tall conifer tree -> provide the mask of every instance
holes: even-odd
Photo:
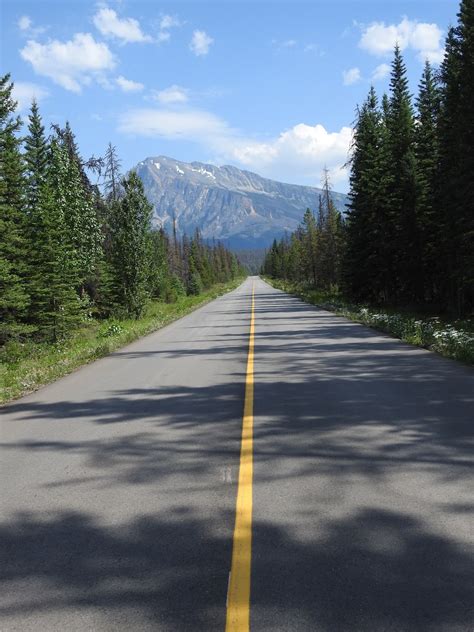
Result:
[[[439,293],[437,278],[444,273],[439,264],[440,253],[438,247],[440,239],[439,222],[434,201],[434,192],[439,155],[438,128],[440,101],[438,85],[430,65],[427,60],[420,83],[417,101],[417,123],[415,131],[415,148],[417,164],[417,174],[419,186],[419,194],[417,210],[420,244],[420,264],[423,280],[423,286],[418,297],[419,302],[427,301],[432,302],[438,297]]]
[[[110,218],[112,242],[112,257],[116,302],[127,315],[137,318],[142,314],[149,296],[148,279],[150,225],[152,212],[152,208],[145,195],[142,182],[133,170],[122,181],[124,193],[118,204],[114,206],[114,215]]]
[[[29,300],[26,283],[27,265],[27,245],[24,207],[25,203],[24,192],[25,178],[23,157],[20,152],[20,139],[18,135],[21,125],[21,118],[13,116],[17,105],[12,96],[13,85],[8,74],[0,78],[0,343],[27,332],[28,328],[24,321],[27,311]]]
[[[51,143],[47,175],[39,190],[38,200],[30,216],[30,224],[32,232],[31,267],[30,283],[32,300],[30,316],[37,329],[41,339],[56,342],[69,334],[80,319],[80,302],[76,290],[80,280],[77,258],[66,220],[67,204],[64,192],[68,184],[68,168],[69,158],[66,149],[54,138]]]
[[[388,217],[387,217],[393,248],[389,253],[389,265],[391,276],[389,291],[389,300],[394,301],[411,302],[415,300],[421,284],[419,261],[419,239],[417,221],[418,188],[416,162],[414,151],[414,118],[405,65],[400,50],[397,44],[393,60],[390,85],[391,91],[387,122],[389,159]]]
[[[38,203],[40,194],[40,190],[46,179],[48,167],[48,145],[37,102],[34,100],[31,106],[31,111],[29,116],[28,133],[24,142],[27,183],[27,208],[30,212]]]

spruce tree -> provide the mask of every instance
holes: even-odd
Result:
[[[332,200],[328,169],[325,168],[323,174],[323,193],[321,197],[318,243],[319,259],[318,265],[319,271],[319,286],[324,290],[336,289],[339,284],[340,279],[342,252],[342,219]]]
[[[396,46],[392,68],[390,86],[391,92],[387,122],[389,160],[388,221],[393,248],[390,253],[389,264],[392,277],[389,285],[390,300],[405,303],[414,301],[420,294],[421,279],[419,261],[419,238],[417,220],[418,187],[416,161],[414,150],[414,118],[405,65],[399,47]]]
[[[445,56],[440,69],[441,93],[441,102],[439,122],[439,160],[435,193],[435,202],[440,231],[440,239],[438,245],[440,268],[444,272],[439,277],[444,308],[459,314],[462,310],[462,295],[461,234],[464,229],[461,222],[463,203],[462,197],[463,177],[463,158],[461,146],[461,136],[466,133],[461,124],[462,119],[460,110],[461,96],[461,37],[459,28],[451,28],[448,33],[445,46]]]
[[[13,116],[17,105],[12,96],[13,85],[10,81],[10,74],[0,78],[0,342],[5,342],[10,339],[27,333],[29,329],[25,322],[29,300],[26,283],[27,265],[27,242],[25,230],[25,201],[24,192],[25,180],[24,163],[20,150],[20,139],[18,135],[21,125],[21,118]]]
[[[56,140],[52,140],[51,144],[46,177],[39,189],[38,199],[29,216],[29,226],[31,238],[31,259],[30,288],[32,300],[30,310],[30,318],[37,328],[40,339],[55,342],[67,336],[80,319],[81,313],[81,305],[76,291],[79,281],[79,274],[76,255],[66,220],[66,203],[64,192],[68,184],[67,178],[69,157],[66,151]]]
[[[422,293],[419,297],[421,301],[426,300],[431,303],[439,296],[439,290],[437,280],[443,271],[439,266],[439,258],[440,252],[438,246],[440,241],[439,226],[439,218],[436,213],[434,194],[439,156],[438,127],[440,100],[438,85],[430,65],[427,60],[420,83],[417,101],[417,123],[415,131],[415,147],[419,188],[419,195],[417,207],[417,218],[419,230],[420,246],[420,266],[422,267],[423,283]]]
[[[123,196],[113,209],[115,213],[110,217],[112,245],[112,260],[114,283],[115,302],[126,315],[138,318],[142,315],[149,295],[148,280],[150,226],[152,213],[152,208],[145,195],[142,182],[133,170],[122,180]]]
[[[121,195],[121,162],[117,154],[116,147],[109,142],[106,152],[105,157],[104,182],[104,186],[107,202],[117,202]]]
[[[459,140],[462,158],[460,178],[460,191],[461,205],[458,213],[459,257],[458,275],[460,296],[458,307],[460,313],[467,313],[474,308],[474,159],[474,0],[462,0],[458,14],[460,41],[459,123],[462,129],[462,133]]]
[[[352,151],[349,201],[347,217],[347,243],[344,263],[345,285],[351,297],[357,300],[377,300],[378,288],[375,283],[378,273],[377,266],[379,265],[378,248],[379,235],[377,229],[378,223],[377,219],[379,178],[378,161],[381,148],[381,116],[378,110],[376,93],[372,86],[366,100],[357,113]]]
[[[168,263],[168,257],[169,241],[165,232],[162,227],[161,229],[152,231],[150,238],[150,256],[149,277],[148,281],[151,295],[155,298],[162,298],[167,301],[169,300],[170,280],[170,275]]]
[[[41,188],[45,181],[47,175],[48,165],[48,145],[37,102],[33,100],[29,117],[28,133],[24,141],[24,147],[25,151],[24,155],[26,167],[27,185],[26,194],[28,211],[32,211],[38,202]]]
[[[94,275],[102,254],[102,244],[103,236],[99,219],[97,213],[97,208],[93,198],[93,190],[83,170],[74,137],[68,123],[66,127],[58,136],[57,141],[61,146],[63,159],[60,164],[61,173],[58,179],[58,198],[62,206],[67,228],[69,241],[73,244],[75,263],[77,269],[79,284],[77,288],[81,297],[85,296],[86,285],[90,282]]]
[[[303,263],[305,270],[305,280],[315,288],[318,283],[318,227],[313,212],[308,208],[305,212],[302,223],[303,231]],[[282,275],[283,269],[282,246],[277,246],[277,250],[280,263],[279,264],[280,270],[277,275]]]

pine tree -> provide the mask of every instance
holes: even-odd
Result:
[[[40,190],[46,179],[48,167],[48,144],[37,103],[34,99],[31,106],[31,111],[29,116],[28,135],[25,137],[24,144],[25,151],[24,156],[26,165],[27,185],[26,195],[27,199],[27,207],[30,212],[37,205],[39,198]]]
[[[323,174],[323,193],[321,199],[319,215],[319,234],[317,239],[319,255],[318,259],[319,277],[319,286],[324,290],[336,289],[340,282],[342,251],[342,219],[341,215],[334,205],[331,194],[331,188],[329,178],[329,170],[325,168]]]
[[[308,208],[305,212],[302,223],[303,235],[303,260],[305,280],[310,283],[315,288],[318,283],[318,227],[313,212]],[[282,248],[277,246],[277,250],[281,262],[278,276],[283,276]]]
[[[69,158],[64,148],[60,146],[56,139],[51,142],[47,174],[39,189],[37,202],[31,210],[29,217],[29,225],[31,245],[31,256],[30,288],[32,300],[30,310],[30,319],[37,328],[40,339],[55,342],[67,336],[79,321],[81,314],[81,305],[76,290],[79,280],[79,275],[74,246],[71,240],[66,219],[66,203],[63,193],[68,183],[67,179]]]
[[[439,293],[437,285],[437,278],[444,273],[439,267],[439,218],[435,213],[434,194],[437,168],[439,159],[438,126],[440,103],[440,93],[430,65],[427,60],[419,86],[419,93],[416,103],[418,112],[415,133],[415,148],[419,189],[419,195],[417,207],[417,222],[419,227],[420,249],[420,265],[422,269],[423,287],[419,296],[419,301],[433,302]]]
[[[436,180],[435,201],[440,231],[440,240],[438,245],[440,266],[444,273],[439,279],[442,285],[440,292],[444,300],[444,307],[459,314],[462,310],[462,276],[460,250],[460,231],[464,230],[461,219],[462,215],[463,159],[460,138],[465,132],[461,123],[460,98],[461,88],[461,36],[458,28],[451,28],[448,33],[445,46],[445,56],[440,70],[441,92],[441,104],[439,122],[439,163]]]
[[[112,254],[112,260],[114,279],[115,302],[126,315],[139,318],[143,312],[149,295],[148,280],[150,225],[152,213],[152,208],[145,195],[142,182],[133,170],[121,181],[124,193],[118,204],[114,206],[114,214],[111,218]]]
[[[18,135],[21,125],[21,118],[13,116],[17,105],[12,96],[13,85],[10,81],[10,74],[0,78],[0,342],[4,342],[12,338],[29,332],[25,322],[29,299],[26,284],[27,241],[25,232],[24,191],[25,180],[24,163],[20,150],[20,140]]]
[[[389,261],[392,277],[389,288],[390,299],[399,302],[413,302],[419,294],[421,283],[419,261],[419,240],[417,220],[418,187],[416,161],[414,151],[414,118],[406,73],[406,68],[399,47],[396,45],[391,76],[391,94],[387,122],[389,161],[388,218],[393,247]]]
[[[379,241],[380,237],[378,216],[380,199],[380,160],[382,136],[382,124],[381,115],[378,109],[376,93],[372,86],[366,100],[358,111],[352,150],[349,203],[347,217],[347,246],[345,251],[344,270],[346,287],[351,297],[357,300],[380,300],[382,285],[378,280],[380,270]]]
[[[460,193],[462,201],[459,215],[460,251],[460,267],[459,272],[461,288],[460,312],[466,313],[474,308],[474,163],[474,0],[462,0],[458,16],[461,41],[460,90],[459,115],[463,132],[460,137],[460,149],[462,156],[461,189]]]
[[[79,285],[77,289],[84,298],[86,285],[90,282],[94,275],[102,254],[102,241],[103,237],[96,206],[93,199],[93,189],[83,171],[75,140],[68,123],[65,130],[59,134],[57,141],[62,147],[64,159],[60,163],[61,172],[58,176],[57,184],[58,188],[58,199],[62,205],[68,233],[68,238],[74,247],[75,264],[78,272]]]
[[[104,188],[107,201],[112,202],[117,202],[121,196],[122,193],[121,188],[121,162],[117,154],[116,147],[109,142],[105,155]]]

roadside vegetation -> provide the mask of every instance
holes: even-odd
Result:
[[[139,338],[155,331],[178,319],[202,305],[235,288],[242,282],[243,277],[226,283],[220,283],[198,295],[183,295],[173,303],[155,300],[148,304],[142,317],[138,319],[132,318],[119,319],[112,317],[101,321],[91,318],[86,318],[71,335],[53,344],[46,342],[12,340],[0,348],[0,403],[4,403],[34,390],[69,373],[83,365],[102,357]]]
[[[323,179],[323,191],[316,210],[307,210],[302,223],[295,232],[275,242],[267,252],[262,271],[273,283],[298,294],[310,302],[327,308],[411,342],[467,362],[473,362],[474,262],[474,13],[473,0],[462,0],[457,23],[447,34],[444,59],[438,73],[426,62],[415,103],[410,93],[405,65],[400,49],[396,46],[391,69],[390,92],[380,99],[372,87],[363,105],[357,109],[350,163],[351,170],[348,210],[344,217],[334,206],[327,172]]]
[[[301,298],[303,301],[388,334],[411,344],[422,347],[465,363],[474,365],[474,319],[451,319],[408,312],[376,308],[368,305],[359,305],[349,302],[340,294],[321,291],[299,285],[289,281],[264,277],[266,281],[274,287]]]

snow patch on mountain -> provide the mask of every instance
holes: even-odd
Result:
[[[191,167],[191,171],[202,174],[215,180],[216,180],[216,176],[211,172],[203,168],[196,169]]]

